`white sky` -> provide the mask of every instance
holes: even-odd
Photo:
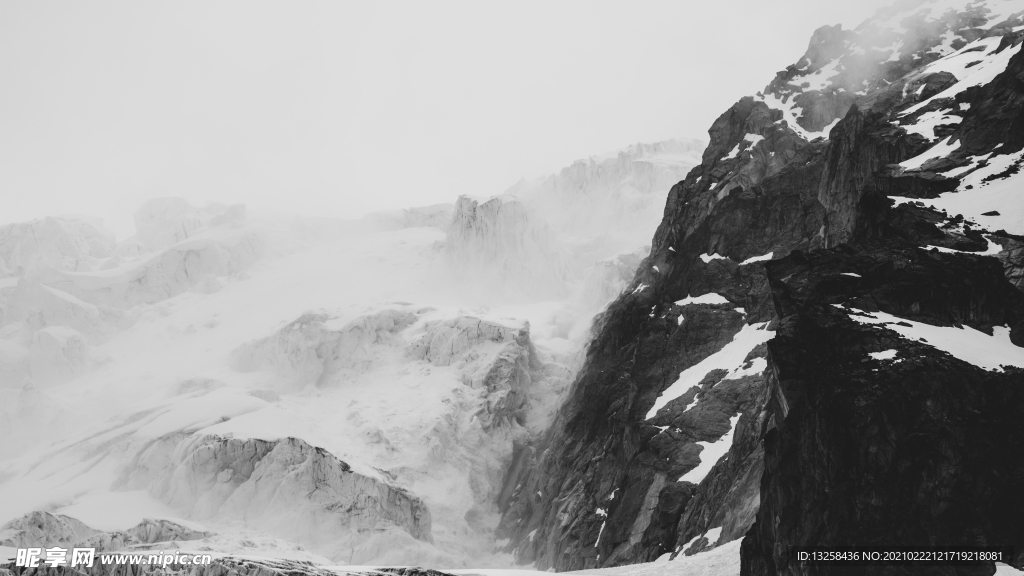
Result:
[[[711,122],[735,100],[763,88],[776,73],[802,55],[813,30],[824,23],[853,27],[887,2],[799,0],[659,1],[352,2],[174,1],[0,1],[0,223],[66,213],[101,215],[121,238],[132,233],[131,212],[148,197],[177,195],[194,202],[247,202],[251,207],[354,218],[368,211],[452,201],[460,194],[487,196],[499,193],[520,178],[545,175],[578,158],[644,142],[685,136],[705,137]]]

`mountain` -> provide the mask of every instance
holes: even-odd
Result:
[[[705,141],[688,139],[633,145],[623,150],[577,161],[557,173],[531,181],[522,180],[502,194],[488,199],[462,197],[457,201],[446,241],[446,252],[456,279],[487,292],[501,291],[512,297],[521,293],[540,298],[559,298],[579,290],[596,262],[604,262],[624,254],[646,253],[652,232],[661,218],[668,190],[699,162]]]
[[[520,563],[543,569],[572,570],[680,558],[742,538],[742,574],[869,573],[869,568],[810,567],[795,563],[789,552],[793,545],[999,544],[1016,546],[1011,565],[1023,566],[1020,489],[1024,471],[1015,455],[1024,441],[1024,298],[1021,272],[1024,124],[1024,3],[994,2],[899,2],[852,30],[830,25],[816,30],[803,57],[777,75],[761,93],[737,101],[713,123],[701,164],[672,188],[650,251],[627,290],[600,315],[582,367],[546,436],[519,449],[506,483],[499,534]],[[966,573],[945,565],[930,574]]]
[[[697,163],[701,141],[666,141],[580,161],[550,177],[520,184],[471,210],[471,200],[378,213],[354,220],[252,214],[243,204],[194,206],[179,198],[154,198],[135,211],[136,236],[118,242],[94,222],[71,216],[0,226],[0,547],[90,543],[112,551],[177,540],[217,553],[269,558],[266,570],[295,563],[459,567],[513,564],[511,556],[494,547],[503,480],[515,449],[545,432],[575,371],[593,316],[628,284],[644,255],[670,186]],[[549,213],[555,201],[591,207],[589,226]],[[174,526],[145,541],[139,535],[149,521]],[[544,284],[536,292],[500,289]]]
[[[58,217],[0,227],[0,552],[24,546],[87,545],[110,551],[177,548],[214,553],[217,562],[189,573],[440,575],[413,565],[478,574],[487,566],[641,576],[677,573],[729,575],[918,573],[916,566],[810,566],[795,561],[792,546],[988,545],[1014,547],[1003,565],[929,566],[928,574],[1012,574],[1023,568],[1024,389],[1024,158],[1024,3],[1020,0],[904,0],[850,30],[828,25],[815,31],[805,54],[758,93],[733,103],[709,128],[710,141],[680,140],[634,146],[579,161],[551,176],[518,183],[501,194],[344,220],[251,214],[243,205],[198,207],[176,198],[154,199],[136,212],[137,236],[119,242],[86,218]],[[49,576],[49,567],[26,569],[6,564],[0,574]]]

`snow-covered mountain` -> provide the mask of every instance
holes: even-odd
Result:
[[[713,123],[703,161],[672,189],[650,252],[628,288],[603,315],[581,370],[547,435],[519,451],[499,532],[521,564],[568,570],[681,558],[742,539],[742,574],[872,573],[870,568],[799,565],[790,553],[793,545],[1003,544],[1022,548],[1015,522],[1024,509],[1015,484],[1022,476],[1013,454],[1022,440],[1018,423],[1024,411],[1024,309],[1021,150],[1024,146],[1024,2],[994,0],[987,2],[899,1],[852,31],[829,25],[815,32],[805,55],[756,95],[739,100]]]
[[[454,277],[467,288],[482,294],[500,294],[509,299],[558,299],[572,296],[574,309],[563,314],[564,334],[574,339],[586,338],[591,317],[625,286],[627,279],[616,272],[623,261],[637,261],[648,253],[651,234],[661,220],[668,190],[699,162],[705,141],[690,139],[631,145],[626,149],[577,161],[557,173],[531,181],[522,180],[502,194],[488,199],[458,198],[444,248]]]
[[[756,94],[734,103],[709,128],[710,142],[666,141],[581,160],[551,176],[519,183],[497,196],[373,215],[359,220],[279,219],[247,214],[243,205],[194,207],[179,199],[156,199],[136,212],[137,236],[119,243],[86,218],[55,218],[0,227],[0,548],[83,543],[106,550],[178,547],[216,552],[217,563],[189,574],[421,574],[419,569],[353,567],[423,565],[469,575],[509,565],[625,576],[682,573],[737,575],[878,573],[879,567],[812,566],[795,561],[791,546],[979,544],[1015,547],[1006,563],[1024,569],[1020,453],[1024,432],[1024,178],[1024,1],[903,0],[850,31],[829,25],[814,32],[806,53]],[[934,573],[1020,573],[992,564],[966,568],[934,566]]]
[[[519,184],[469,214],[468,201],[380,213],[353,221],[250,215],[243,205],[194,207],[180,198],[153,199],[135,212],[136,236],[119,242],[86,218],[54,218],[0,227],[0,521],[0,547],[100,539],[106,549],[141,545],[137,533],[149,518],[185,532],[211,551],[326,563],[449,567],[510,565],[512,557],[494,548],[500,492],[515,449],[545,431],[576,367],[591,319],[630,281],[656,225],[669,187],[695,164],[700,141],[667,141],[581,161],[547,179]],[[555,201],[590,207],[590,227],[550,214]],[[492,290],[496,283],[526,287],[546,277],[545,291]]]

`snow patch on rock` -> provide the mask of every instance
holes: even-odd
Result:
[[[757,346],[769,340],[774,337],[775,332],[767,329],[768,323],[758,323],[753,325],[745,324],[722,349],[714,353],[682,372],[677,380],[662,392],[646,415],[646,419],[653,418],[660,409],[698,384],[710,371],[718,369],[731,370],[741,367],[749,353]]]
[[[836,304],[836,307],[848,313],[850,318],[862,324],[877,325],[894,331],[907,339],[927,344],[952,356],[986,370],[1002,372],[1004,366],[1024,367],[1024,349],[1011,343],[1009,327],[993,326],[993,334],[989,335],[968,326],[959,328],[938,326],[901,318],[884,312],[867,312],[855,308]]]

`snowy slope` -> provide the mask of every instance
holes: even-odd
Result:
[[[126,531],[149,516],[193,524],[210,533],[203,545],[224,553],[250,553],[334,563],[421,564],[442,567],[511,564],[509,555],[493,551],[497,498],[515,445],[545,430],[573,374],[591,317],[631,279],[670,187],[689,168],[691,144],[635,145],[611,158],[582,161],[543,182],[563,198],[558,205],[537,201],[540,185],[525,192],[522,182],[498,202],[527,205],[529,215],[504,222],[511,231],[543,226],[551,240],[537,249],[559,251],[566,275],[551,279],[557,289],[544,294],[513,295],[477,290],[452,272],[454,267],[479,275],[478,253],[452,251],[457,206],[441,205],[374,214],[360,220],[292,219],[247,215],[244,205],[195,207],[175,197],[152,200],[136,212],[137,236],[120,242],[84,220],[50,219],[0,228],[4,278],[0,282],[0,434],[0,526],[39,509],[67,515],[98,531]],[[548,262],[524,248],[513,239],[486,255],[486,264],[501,260],[525,279],[541,276]],[[585,204],[605,221],[587,228],[548,212],[565,209],[566,203]],[[625,211],[630,217],[617,227],[610,216]],[[319,495],[303,486],[330,486]],[[593,238],[600,231],[613,239]]]
[[[589,572],[637,575],[669,573],[738,574],[739,540],[757,505],[716,503],[757,488],[758,470],[743,463],[756,445],[752,390],[766,377],[765,341],[774,336],[765,302],[739,291],[762,281],[759,262],[783,257],[796,243],[769,245],[716,231],[690,243],[691,279],[706,278],[670,297],[658,277],[671,275],[676,231],[664,230],[661,260],[645,261],[672,187],[686,176],[693,206],[677,207],[680,240],[720,203],[812,158],[849,110],[898,110],[886,126],[914,135],[921,154],[886,168],[893,178],[920,174],[958,180],[946,189],[891,196],[898,205],[916,203],[946,211],[945,227],[962,236],[983,233],[984,256],[1001,258],[1021,247],[1003,233],[1024,234],[1018,141],[977,141],[968,128],[988,117],[986,93],[1021,50],[1021,1],[953,2],[903,2],[850,31],[828,26],[816,32],[806,56],[711,127],[712,147],[693,139],[638,145],[576,162],[550,177],[519,183],[495,197],[372,215],[357,221],[256,218],[239,206],[191,206],[179,199],[156,199],[136,212],[137,237],[120,242],[85,220],[54,218],[0,228],[0,437],[0,526],[39,509],[64,514],[102,532],[129,531],[147,517],[171,519],[212,533],[201,542],[215,551],[307,560],[320,564],[422,564],[444,569],[536,562],[571,539],[538,526],[548,511],[579,532],[590,564],[662,557],[659,562]],[[595,315],[627,287],[636,301],[665,294],[665,306],[644,303],[634,314],[700,340],[663,371],[665,387],[643,392],[649,403],[637,412],[665,447],[682,426],[689,430],[671,470],[620,491],[606,468],[597,482],[554,480],[544,486],[568,486],[573,494],[525,490],[508,473],[515,453],[548,429],[581,361]],[[909,320],[912,330],[897,333],[993,372],[1021,363],[1005,329],[941,328]],[[692,483],[689,495],[705,507],[659,533],[651,521],[662,487]],[[506,540],[496,541],[500,498],[535,501],[538,512]],[[853,312],[851,320],[882,326],[903,318]],[[815,225],[809,247],[819,247],[831,230]],[[902,356],[872,352],[873,361],[900,363]],[[963,245],[937,249],[960,255]],[[840,212],[824,192],[819,201]]]
[[[183,292],[149,306],[138,305],[127,308],[134,321],[126,330],[94,342],[90,351],[97,367],[67,382],[51,384],[34,371],[35,389],[3,389],[13,400],[11,418],[4,422],[27,442],[22,449],[58,438],[78,438],[52,446],[35,471],[2,484],[2,516],[8,518],[30,511],[111,498],[105,495],[122,473],[123,459],[152,442],[177,433],[271,440],[295,437],[324,448],[366,476],[394,481],[426,497],[435,519],[434,540],[441,546],[478,534],[462,518],[479,502],[485,502],[515,432],[491,435],[482,429],[477,414],[490,398],[473,379],[473,368],[492,360],[482,348],[466,366],[435,365],[408,357],[406,351],[429,323],[466,316],[444,292],[444,278],[433,276],[443,232],[431,227],[365,234],[356,241],[325,242],[252,265],[240,279],[210,274],[218,289]],[[391,342],[366,342],[378,365],[358,362],[329,382],[284,375],[273,366],[238,366],[238,351],[259,336],[270,336],[311,309],[324,311],[337,329],[381,310],[407,314],[411,320]],[[478,542],[475,549],[456,548],[453,556],[436,551],[410,556],[384,556],[372,551],[354,560],[455,562],[454,558],[487,546]],[[60,426],[45,431],[27,426],[37,414],[62,414]],[[116,269],[100,278],[98,301],[107,299],[106,287],[123,285]],[[90,277],[74,277],[77,294],[88,299]],[[463,525],[455,534],[445,534],[448,519]],[[206,240],[201,233],[185,241],[190,247]],[[94,459],[97,446],[107,446],[106,458]],[[66,461],[55,475],[47,463]],[[481,483],[479,498],[466,498],[475,491],[472,483]],[[449,491],[454,481],[464,482],[463,491]],[[497,320],[522,329],[522,320]],[[271,353],[262,354],[269,364],[280,363]],[[37,462],[38,454],[28,453],[24,462]],[[143,516],[156,503],[138,508]],[[447,305],[435,311],[426,303]],[[68,418],[73,414],[87,414],[89,418]],[[20,467],[9,463],[9,474]]]
[[[521,298],[558,299],[570,296],[575,308],[563,314],[564,335],[576,339],[586,336],[590,317],[625,286],[625,277],[617,272],[625,261],[638,262],[648,251],[651,234],[660,221],[669,189],[683,178],[690,169],[699,163],[705,141],[691,139],[632,145],[622,150],[579,160],[555,174],[531,181],[522,180],[502,194],[489,199],[459,198],[445,247],[452,274],[478,295],[497,293],[510,300]]]

